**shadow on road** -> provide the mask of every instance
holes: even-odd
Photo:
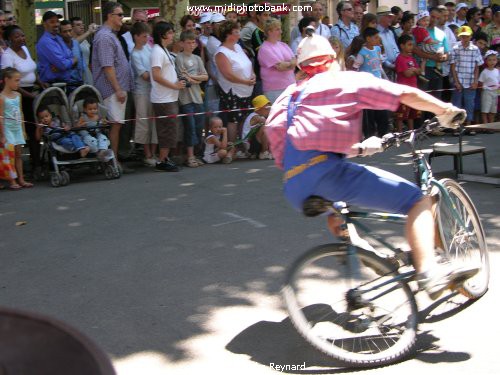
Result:
[[[342,363],[325,355],[308,344],[295,330],[289,318],[280,322],[260,321],[248,327],[231,340],[225,348],[235,354],[243,354],[249,356],[251,360],[265,366],[272,364],[305,364],[306,370],[289,371],[288,373],[307,374],[335,374],[357,372],[361,368],[343,368]],[[466,361],[472,357],[469,353],[442,350],[436,343],[440,340],[429,331],[425,331],[418,334],[414,354],[402,361],[414,359],[428,363],[452,363]],[[311,367],[316,368],[313,370],[307,369]]]

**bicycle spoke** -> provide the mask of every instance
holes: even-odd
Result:
[[[478,298],[486,292],[488,286],[489,276],[489,263],[487,249],[482,226],[475,207],[466,193],[460,185],[454,181],[449,179],[445,179],[440,182],[447,190],[451,203],[444,199],[440,200],[437,215],[438,228],[442,243],[447,256],[450,261],[459,262],[466,266],[470,265],[480,267],[481,271],[476,275],[464,283],[458,290],[470,298]]]
[[[313,345],[324,352],[337,358],[354,363],[371,363],[375,359],[379,361],[393,361],[397,356],[407,352],[414,343],[417,320],[417,308],[410,289],[396,279],[390,264],[384,266],[381,260],[371,253],[364,252],[355,263],[344,261],[347,259],[345,250],[329,252],[325,249],[304,257],[297,266],[292,268],[291,276],[294,281],[286,284],[292,287],[286,289],[285,297],[292,321],[302,335]],[[357,267],[357,272],[351,272],[351,267]]]

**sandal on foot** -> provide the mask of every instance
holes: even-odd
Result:
[[[187,164],[185,165],[191,168],[195,168],[199,166],[195,158],[193,157],[189,157],[191,158],[188,158],[185,164]]]
[[[26,182],[22,184],[19,185],[23,188],[32,188],[34,185],[32,183]]]
[[[18,190],[22,189],[22,186],[18,184],[14,184],[12,185],[11,185],[7,188],[10,190]]]

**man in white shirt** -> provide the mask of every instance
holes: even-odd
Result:
[[[199,22],[202,28],[202,33],[199,37],[200,42],[206,47],[207,43],[212,31],[211,22],[212,13],[211,12],[207,12],[201,14]]]
[[[353,21],[354,17],[353,7],[352,4],[346,1],[342,1],[337,4],[336,10],[339,16],[339,20],[331,29],[331,35],[338,38],[343,45],[346,50],[349,47],[355,37],[359,35],[359,30],[357,26]]]
[[[457,41],[454,32],[447,25],[449,18],[449,12],[446,6],[437,6],[441,16],[438,21],[436,26],[440,29],[445,32],[447,49],[449,51],[451,51],[453,46]],[[441,67],[443,78],[443,89],[450,89],[450,79],[449,81],[450,67],[449,60],[441,62]],[[451,101],[451,91],[443,91],[442,96],[442,100],[447,102]]]
[[[390,80],[394,81],[395,75],[394,68],[395,70],[395,63],[396,59],[400,52],[394,34],[390,28],[394,16],[391,12],[389,6],[379,6],[377,9],[377,19],[378,23],[377,27],[385,52],[385,59],[383,62],[383,66],[386,73]]]
[[[460,27],[461,26],[467,23],[466,19],[466,15],[469,8],[469,6],[465,3],[460,3],[456,5],[456,15],[455,24]]]
[[[316,19],[317,27],[315,33],[322,36],[326,38],[330,38],[331,34],[329,27],[321,22],[324,15],[324,7],[322,3],[318,1],[317,1],[312,4],[312,17]]]
[[[456,7],[455,3],[451,1],[449,1],[444,4],[444,6],[447,8],[448,12],[447,20],[446,21],[445,26],[454,25],[455,25]]]
[[[148,22],[148,18],[147,11],[144,9],[134,9],[134,11],[131,18],[132,18],[132,24],[139,22],[147,23]],[[128,50],[128,55],[130,56],[134,48],[135,44],[135,43],[131,34],[130,30],[122,35],[123,39],[126,41]]]
[[[308,17],[312,17],[311,5],[312,4],[308,2],[306,3],[301,3],[302,9],[302,18]],[[294,26],[291,32],[290,42],[291,41],[293,41],[301,35],[297,24],[296,26]]]

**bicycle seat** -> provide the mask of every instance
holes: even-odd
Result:
[[[313,195],[308,197],[304,202],[302,207],[302,211],[306,217],[313,217],[328,213],[333,214],[337,211],[339,211],[347,207],[347,203],[341,201],[337,202],[333,202],[322,197]]]

